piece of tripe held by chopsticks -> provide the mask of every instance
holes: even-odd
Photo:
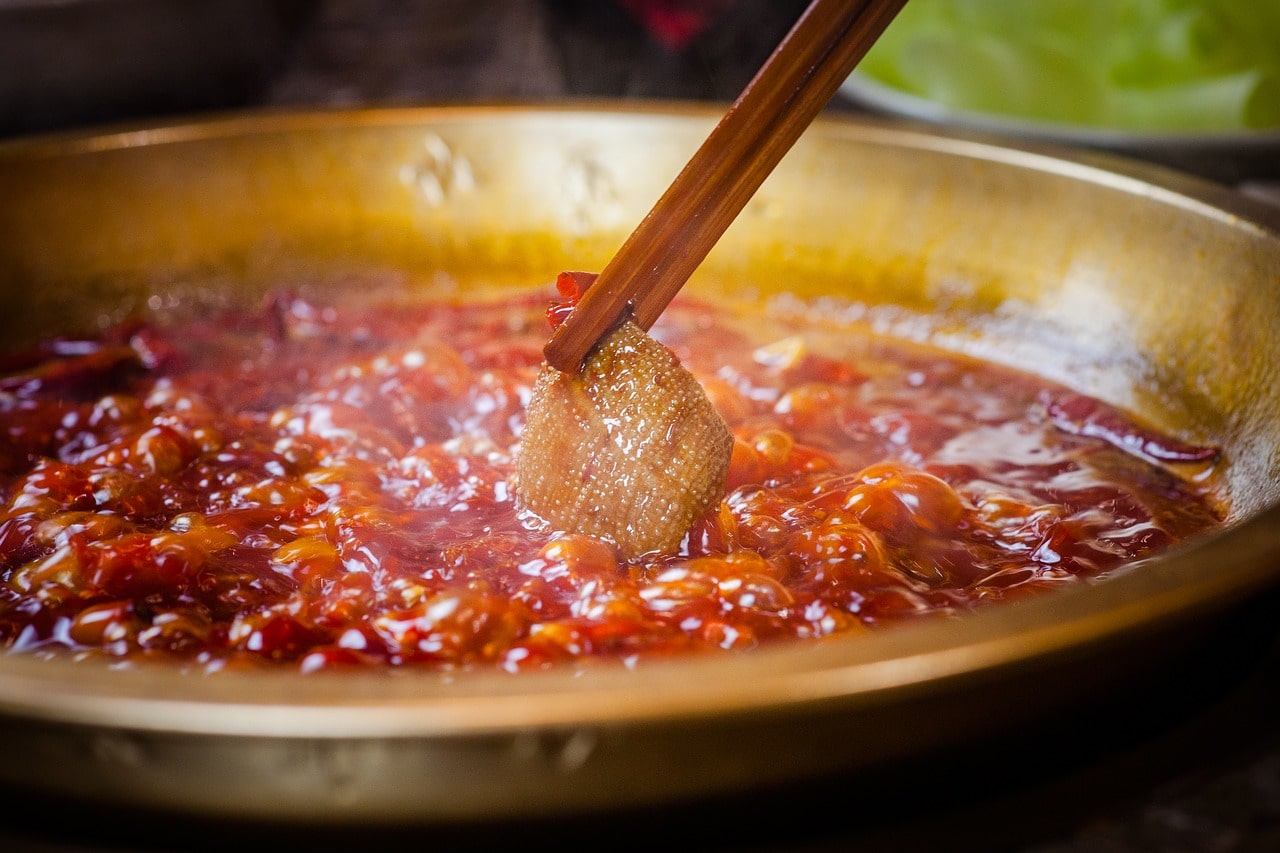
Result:
[[[520,504],[556,528],[609,540],[629,559],[648,552],[674,552],[693,523],[722,498],[734,437],[698,382],[669,349],[646,334],[635,322],[625,321],[608,333],[587,357],[580,373],[568,373],[544,364],[532,390],[516,462],[515,491]]]
[[[822,109],[907,0],[810,0],[809,5],[662,196],[605,266],[596,287],[588,274],[563,274],[557,285],[576,284],[583,303],[556,328],[543,351],[548,361],[534,387],[516,466],[515,493],[524,507],[561,528],[614,540],[626,557],[676,548],[694,520],[711,506],[722,490],[732,450],[732,437],[696,381],[664,347],[644,335],[791,146]]]

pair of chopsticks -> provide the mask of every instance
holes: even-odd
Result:
[[[564,372],[576,372],[593,346],[627,313],[644,329],[649,329],[789,149],[790,149],[908,0],[814,0],[792,28],[662,196],[603,269],[566,321],[554,331],[543,351],[548,363]]]

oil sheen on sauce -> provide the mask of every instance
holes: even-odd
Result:
[[[330,303],[281,291],[258,309],[179,323],[131,322],[92,339],[53,339],[0,364],[0,642],[10,653],[164,661],[199,671],[252,667],[413,667],[521,671],[597,659],[633,665],[674,654],[710,654],[870,630],[907,620],[957,618],[977,608],[1078,584],[1220,525],[1221,515],[1204,483],[1217,454],[1151,433],[1119,411],[1038,378],[794,312],[728,310],[682,297],[652,331],[694,372],[733,431],[735,443],[724,501],[694,523],[677,552],[623,561],[607,542],[558,532],[516,509],[510,475],[547,328],[545,299],[524,295],[465,305],[450,303]]]

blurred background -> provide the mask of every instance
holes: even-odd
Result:
[[[555,99],[569,97],[649,97],[728,100],[734,97],[806,5],[796,0],[445,0],[0,0],[0,133],[15,135],[107,121],[256,106],[341,106],[471,100]]]
[[[0,137],[240,109],[429,104],[445,101],[526,101],[609,98],[732,101],[807,5],[805,0],[0,0]],[[828,109],[877,113],[964,131],[1090,147],[1153,161],[1280,199],[1280,0],[912,0]]]
[[[0,0],[0,136],[246,108],[291,108],[584,98],[632,98],[731,101],[806,7],[806,0]],[[831,109],[876,112],[954,128],[1104,148],[1241,185],[1280,179],[1280,0],[912,0],[831,105]]]
[[[803,11],[805,0],[0,0],[0,137],[235,109],[424,104],[443,101],[531,101],[592,97],[732,101]],[[968,131],[1094,147],[1153,161],[1253,190],[1273,190],[1280,173],[1280,0],[912,0],[836,98],[830,109],[868,111]]]

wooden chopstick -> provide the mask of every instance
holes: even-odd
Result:
[[[565,372],[577,372],[590,349],[629,311],[642,328],[649,329],[781,159],[827,103],[907,0],[813,0],[663,195],[618,250],[566,320],[553,333],[543,351],[548,363]]]

